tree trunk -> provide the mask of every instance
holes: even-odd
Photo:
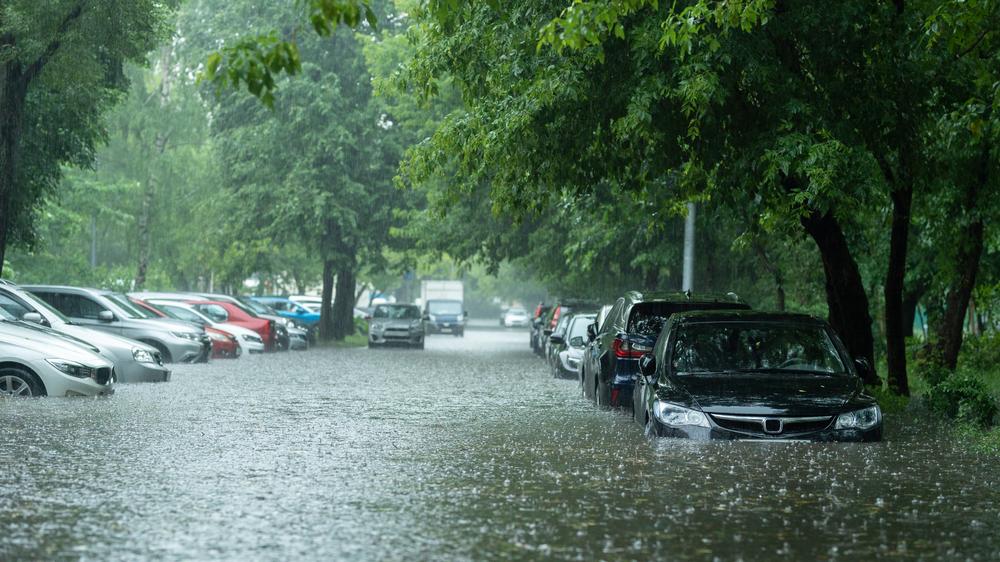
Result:
[[[843,340],[853,358],[866,359],[874,367],[873,339],[868,300],[858,267],[850,252],[846,239],[838,222],[830,212],[823,214],[813,211],[801,219],[802,225],[818,246],[824,267],[830,323]],[[878,385],[880,381],[873,369],[864,382],[870,385]]]
[[[355,302],[355,279],[354,272],[348,268],[341,268],[337,274],[335,299],[333,309],[333,337],[338,340],[342,340],[354,331],[353,311]]]
[[[12,201],[15,188],[16,173],[19,156],[20,139],[23,131],[23,123],[28,84],[21,65],[14,60],[3,65],[0,75],[0,276],[2,274],[7,243],[11,229],[13,228]]]
[[[947,295],[941,330],[941,339],[942,361],[949,370],[956,369],[958,357],[962,343],[967,309],[975,284],[984,242],[984,226],[981,219],[976,219],[965,229],[962,238],[962,245],[958,252],[956,260],[956,277],[950,287]]]
[[[909,396],[905,346],[905,326],[903,302],[911,206],[913,193],[910,187],[894,190],[891,194],[893,204],[889,259],[884,290],[885,306],[884,313],[887,360],[887,382],[890,390],[899,395]]]
[[[912,337],[914,333],[913,327],[916,320],[917,307],[920,299],[923,295],[924,289],[907,289],[904,293],[902,304],[903,329],[904,337]]]
[[[319,338],[323,341],[330,341],[334,339],[333,324],[333,311],[331,301],[332,301],[334,277],[334,261],[329,259],[324,261],[323,266],[321,301],[321,315],[319,329]]]

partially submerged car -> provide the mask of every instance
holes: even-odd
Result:
[[[75,396],[92,396],[113,394],[114,364],[98,354],[98,350],[83,343],[78,344],[45,328],[17,320],[0,307],[0,397]]]
[[[853,441],[880,441],[882,432],[882,414],[874,398],[866,392],[860,374],[871,367],[863,360],[853,361],[832,328],[824,321],[807,315],[740,311],[715,311],[678,314],[668,319],[652,352],[641,357],[640,374],[633,402],[635,418],[650,435],[710,439]]]
[[[550,337],[551,345],[554,349],[554,361],[551,366],[554,378],[578,378],[582,358],[586,343],[587,326],[595,322],[597,314],[573,314],[570,318],[566,331],[562,333],[553,333]]]
[[[425,338],[425,323],[419,308],[415,305],[399,304],[381,304],[375,306],[372,312],[369,326],[368,347],[376,347],[395,344],[408,346],[423,350]]]

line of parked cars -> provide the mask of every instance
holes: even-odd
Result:
[[[0,396],[90,396],[112,394],[116,382],[164,382],[170,379],[169,363],[198,363],[216,359],[235,359],[245,354],[308,349],[320,316],[289,297],[241,297],[202,293],[119,293],[107,290],[55,285],[19,285],[0,279]]]
[[[880,441],[882,432],[882,412],[862,383],[862,375],[872,368],[864,359],[853,360],[838,336],[825,320],[802,314],[755,311],[735,295],[698,295],[690,293],[646,293],[632,290],[610,304],[565,299],[536,307],[530,325],[530,348],[546,361],[554,377],[576,379],[583,395],[603,409],[617,409],[631,415],[648,435],[708,439],[751,440]]]

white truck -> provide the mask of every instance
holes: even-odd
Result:
[[[464,286],[461,280],[424,280],[421,285],[421,303],[426,319],[426,329],[428,334],[437,333],[450,333],[458,337],[464,336],[464,330],[467,314],[464,308]]]

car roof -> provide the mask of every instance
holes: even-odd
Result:
[[[743,310],[731,310],[702,310],[679,313],[672,316],[672,322],[689,324],[698,323],[729,322],[761,322],[794,323],[823,326],[827,324],[824,320],[808,314],[798,313]]]
[[[697,293],[690,291],[650,291],[646,292],[638,291],[630,291],[625,294],[625,298],[633,303],[650,302],[672,302],[683,303],[687,302],[710,303],[732,303],[747,304],[736,294],[731,292],[726,294],[708,293]]]

